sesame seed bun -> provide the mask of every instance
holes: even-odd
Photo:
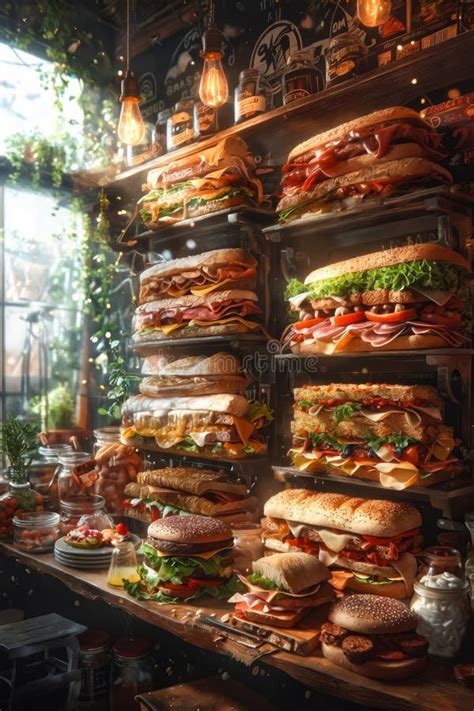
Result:
[[[415,629],[417,624],[417,617],[405,604],[398,600],[386,597],[380,597],[376,595],[361,595],[355,594],[342,599],[333,605],[328,616],[329,620],[333,623],[352,632],[367,634],[387,634],[407,632]]]
[[[232,530],[230,526],[223,521],[206,516],[196,515],[190,515],[188,516],[172,516],[161,519],[151,524],[148,529],[148,538],[158,543],[159,541],[185,544],[208,543],[225,543],[232,539]]]

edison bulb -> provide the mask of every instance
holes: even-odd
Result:
[[[119,139],[125,144],[130,145],[138,145],[143,139],[145,132],[145,128],[139,105],[139,100],[135,97],[127,97],[122,100],[122,106],[117,130]]]
[[[217,108],[225,104],[229,95],[228,85],[221,59],[222,55],[218,52],[213,52],[204,55],[204,64],[199,89],[199,95],[203,104],[213,108]]]
[[[357,11],[360,22],[367,27],[377,27],[385,23],[390,15],[392,4],[391,0],[358,0],[357,7]]]

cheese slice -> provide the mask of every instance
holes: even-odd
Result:
[[[404,414],[408,417],[410,424],[415,425],[421,421],[421,416],[417,412],[410,410],[395,409],[391,408],[383,409],[375,412],[365,408],[361,408],[358,413],[375,423],[381,422],[390,416]]]
[[[416,287],[416,291],[427,298],[435,303],[439,306],[444,306],[450,299],[453,295],[453,293],[448,291],[438,290],[422,290]]]
[[[157,330],[161,330],[165,335],[167,335],[173,331],[182,327],[183,324],[181,324],[175,323],[177,324],[162,325],[164,326],[157,327],[156,326]]]
[[[239,575],[239,579],[244,583],[251,593],[258,595],[263,600],[270,603],[277,595],[282,594],[288,597],[299,598],[311,596],[317,593],[320,588],[320,584],[316,584],[304,593],[293,593],[283,589],[271,590],[267,590],[250,582],[245,576]]]
[[[209,559],[218,553],[224,550],[229,550],[229,546],[218,549],[206,552],[187,554],[183,554],[182,556],[178,556],[175,554],[170,554],[169,552],[165,552],[159,551],[155,549],[155,552],[158,557],[177,557],[196,558]]]
[[[326,529],[320,529],[318,532],[325,546],[334,552],[338,553],[346,547],[348,543],[352,540],[354,536],[350,534],[341,533],[337,533]]]
[[[238,322],[250,329],[255,329],[260,328],[260,324],[253,322],[247,320],[241,317],[237,316],[233,316],[226,319],[222,319],[211,321],[192,320],[189,323],[190,326],[202,326],[207,327],[212,326],[218,324],[227,324],[231,323]]]
[[[250,438],[254,431],[254,425],[247,420],[234,416],[233,417],[233,423],[242,442],[245,444],[249,443]]]
[[[379,472],[379,480],[382,486],[396,490],[403,490],[414,485],[418,482],[420,474],[418,468],[414,465],[408,462],[395,462],[393,463],[381,463],[375,465],[375,469]]]
[[[190,292],[194,295],[205,295],[214,291],[218,289],[220,290],[223,286],[231,282],[236,281],[231,279],[224,279],[222,281],[208,285],[196,286],[191,288]]]
[[[335,553],[331,551],[325,550],[324,548],[320,548],[319,553],[319,559],[322,563],[328,567],[332,565],[336,561],[338,557],[338,553]]]
[[[294,307],[298,308],[306,299],[309,295],[310,292],[304,292],[289,298],[288,300]]]
[[[331,571],[331,577],[328,582],[334,589],[339,591],[343,591],[347,585],[348,581],[353,577],[353,573],[348,572],[340,570]]]

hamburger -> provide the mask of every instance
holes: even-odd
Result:
[[[334,601],[334,592],[326,582],[330,576],[328,569],[314,556],[303,553],[293,552],[266,556],[252,563],[253,572],[247,577],[239,576],[248,589],[245,594],[237,593],[228,601],[236,604],[234,615],[237,619],[283,628],[294,627],[312,608]]]
[[[403,107],[395,107],[381,110],[343,124],[322,134],[317,135],[296,146],[289,155],[288,162],[283,168],[282,195],[276,209],[282,222],[289,222],[304,216],[335,211],[358,204],[363,200],[377,196],[383,198],[418,187],[435,185],[453,182],[450,173],[436,162],[446,157],[447,153],[441,144],[442,138],[430,125],[423,121],[416,111]]]
[[[328,616],[329,622],[322,625],[320,638],[323,656],[335,664],[363,676],[383,680],[399,680],[416,674],[423,670],[427,662],[428,640],[415,632],[418,617],[401,601],[367,595],[351,595],[340,600],[332,606]]]
[[[126,400],[122,408],[122,421],[121,442],[135,447],[175,454],[213,459],[239,459],[266,452],[266,442],[260,430],[272,420],[271,412],[265,404],[254,401],[250,402],[240,394],[222,394],[191,396],[187,397],[147,397],[143,395],[135,395]]]
[[[238,137],[230,137],[220,141],[217,145],[169,163],[163,167],[151,170],[148,174],[147,183],[143,186],[147,193],[138,202],[139,213],[142,220],[148,227],[155,228],[175,223],[185,219],[207,215],[230,207],[255,206],[262,200],[262,184],[255,176],[255,162],[244,141]]]
[[[417,572],[416,554],[420,553],[422,541],[420,529],[422,521],[417,508],[405,503],[381,500],[364,499],[331,493],[322,493],[301,489],[289,489],[276,494],[265,503],[264,511],[262,540],[267,550],[280,552],[297,551],[310,553],[332,569],[331,585],[338,590],[345,590],[401,599],[411,596],[413,589],[413,581]]]
[[[144,521],[151,522],[172,515],[198,514],[218,518],[235,524],[255,520],[257,499],[247,494],[247,487],[243,484],[229,482],[222,471],[188,467],[169,467],[151,471],[141,472],[137,475],[137,481],[128,483],[124,490],[126,498],[122,505],[127,514]]]
[[[209,356],[197,355],[174,359],[161,356],[151,356],[145,359],[142,368],[142,372],[145,376],[139,386],[140,394],[149,397],[167,397],[209,395],[222,393],[244,395],[249,382],[248,378],[243,374],[239,359],[230,353],[220,352]]]
[[[153,265],[142,272],[140,276],[140,288],[139,299],[141,303],[162,299],[180,297],[186,295],[205,296],[217,291],[230,290],[254,290],[256,286],[256,261],[250,253],[242,249],[229,249],[212,250],[205,253],[160,262]]]
[[[453,453],[455,442],[452,428],[443,423],[443,403],[436,389],[425,385],[351,384],[332,384],[328,385],[307,385],[294,390],[294,418],[291,424],[292,444],[289,454],[294,466],[307,472],[319,472],[373,480],[389,488],[402,489],[419,484],[427,485],[454,475],[461,469],[460,461]]]
[[[198,515],[172,516],[155,522],[149,526],[147,538],[138,551],[145,556],[143,564],[138,567],[139,581],[135,583],[126,583],[126,588],[129,593],[141,600],[151,600],[162,603],[193,600],[207,594],[219,599],[226,599],[243,587],[233,572],[233,543],[232,530],[228,524],[212,518]]]
[[[283,344],[296,353],[320,353],[329,354],[371,350],[428,349],[463,346],[466,339],[463,333],[463,315],[467,294],[467,278],[471,267],[463,256],[444,246],[436,244],[417,244],[382,251],[343,261],[318,269],[309,274],[303,284],[294,278],[289,283],[285,294],[291,308],[297,315],[297,321],[287,328],[282,338]]]

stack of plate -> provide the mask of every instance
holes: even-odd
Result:
[[[54,557],[60,563],[66,566],[87,570],[104,569],[108,568],[111,560],[113,547],[109,546],[105,546],[101,548],[76,548],[65,543],[64,536],[56,541],[54,549]]]

